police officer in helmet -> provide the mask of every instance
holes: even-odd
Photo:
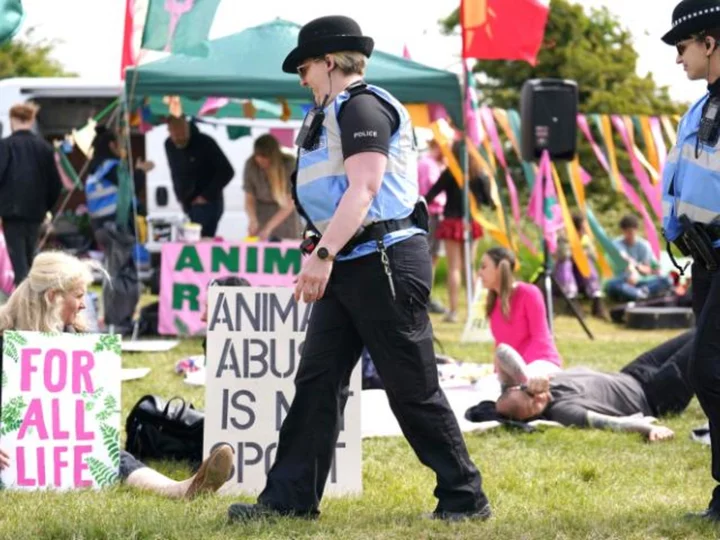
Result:
[[[433,469],[437,477],[435,519],[489,518],[491,509],[481,486],[481,475],[470,459],[457,421],[439,384],[427,305],[431,284],[431,261],[426,239],[427,215],[424,205],[419,203],[414,139],[408,111],[388,91],[363,82],[366,63],[373,50],[373,39],[363,35],[356,21],[339,15],[314,19],[299,30],[298,45],[286,58],[281,69],[299,76],[301,85],[312,90],[316,106],[307,116],[296,141],[300,149],[294,191],[298,211],[306,219],[309,236],[303,243],[306,258],[296,284],[295,297],[314,304],[295,382],[296,394],[280,431],[276,457],[257,504],[233,504],[228,511],[232,520],[248,520],[274,514],[308,517],[317,516],[331,464],[347,397],[350,376],[365,345],[370,353],[385,386],[390,404],[404,433],[421,462]]]
[[[712,444],[712,476],[720,484],[720,165],[719,157],[720,113],[720,0],[683,0],[675,8],[672,15],[672,29],[662,37],[664,42],[677,48],[677,63],[682,64],[690,80],[706,80],[708,84],[706,94],[689,108],[679,124],[677,142],[669,154],[663,175],[663,231],[667,240],[674,243],[683,254],[692,257],[693,308],[697,322],[697,333],[688,375],[690,382],[709,421]],[[693,516],[720,522],[720,485],[715,488],[707,510]]]

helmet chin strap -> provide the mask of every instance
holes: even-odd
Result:
[[[332,93],[332,81],[331,74],[332,73],[328,72],[328,77],[329,89],[324,98],[321,104],[316,104],[319,108],[323,109],[326,107]]]

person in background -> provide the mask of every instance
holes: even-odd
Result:
[[[192,222],[202,226],[201,236],[206,238],[215,236],[219,222],[224,212],[224,203],[223,190],[234,177],[235,171],[216,141],[208,135],[200,132],[195,123],[189,123],[185,117],[172,117],[168,118],[169,137],[165,142],[165,149],[171,173],[175,194],[184,211]]]
[[[37,248],[39,231],[47,212],[51,211],[58,200],[62,187],[62,182],[57,169],[52,146],[40,137],[31,131],[39,108],[30,102],[12,106],[9,112],[12,134],[8,137],[0,140],[0,218],[5,236],[8,251],[15,275],[15,285],[21,283],[27,275]]]
[[[457,322],[458,303],[465,263],[463,237],[464,225],[464,198],[463,191],[449,169],[444,169],[437,182],[424,195],[429,205],[443,192],[446,196],[446,201],[443,212],[443,218],[436,232],[437,238],[444,241],[448,267],[447,279],[449,300],[449,309],[443,320],[447,322]],[[481,172],[480,164],[470,155],[469,159],[470,171],[470,191],[478,206],[484,205],[493,206],[490,194],[489,180]],[[471,236],[473,241],[470,260],[475,262],[475,257],[477,244],[476,240],[482,237],[483,233],[482,228],[475,220],[471,219]],[[458,162],[462,162],[460,155],[460,142],[454,142],[453,151]]]
[[[134,212],[129,212],[127,221],[124,225],[117,222],[118,206],[120,198],[120,170],[123,151],[116,131],[98,125],[96,138],[93,142],[93,156],[88,168],[89,172],[85,187],[85,192],[91,225],[97,244],[103,252],[107,279],[103,283],[103,322],[112,331],[128,336],[133,330],[133,319],[140,296],[140,287],[133,252],[137,243]],[[137,193],[145,182],[147,173],[154,167],[153,163],[138,160],[133,175],[133,193]]]
[[[116,132],[104,126],[96,126],[96,138],[93,142],[93,155],[88,168],[88,176],[85,187],[86,200],[92,228],[97,242],[101,248],[106,247],[108,240],[104,233],[105,225],[116,221],[118,200],[119,180],[118,168],[123,154]],[[154,163],[142,160],[137,160],[133,176],[134,186],[134,193],[138,193],[146,181],[146,174],[154,168]],[[129,230],[134,230],[133,217],[131,213],[128,224]]]
[[[540,291],[535,285],[515,280],[513,273],[516,263],[514,253],[503,247],[493,247],[482,256],[478,275],[488,292],[486,308],[486,313],[496,346],[494,362],[497,374],[502,386],[525,383],[530,376],[541,375],[560,371],[562,360],[549,329],[544,302]]]
[[[426,194],[437,181],[445,168],[444,160],[440,146],[435,139],[430,139],[427,150],[418,160],[418,185],[420,194]],[[432,202],[428,204],[429,222],[428,241],[432,259],[433,281],[439,255],[441,240],[436,233],[441,221],[446,200],[445,193],[439,193]],[[438,300],[431,298],[428,305],[429,312],[443,314],[447,311]]]
[[[299,239],[301,235],[300,222],[291,194],[291,177],[295,168],[295,158],[283,152],[277,139],[269,133],[257,138],[254,143],[254,153],[245,163],[243,188],[245,192],[245,208],[249,219],[248,236],[255,236],[262,240]]]
[[[688,378],[688,370],[696,331],[690,330],[640,355],[618,373],[604,373],[584,368],[573,368],[553,374],[531,377],[526,384],[518,384],[506,389],[496,402],[496,409],[499,414],[512,420],[527,421],[536,418],[554,421],[566,426],[586,427],[640,433],[653,442],[672,438],[674,434],[669,428],[653,424],[656,417],[680,413],[686,409],[694,394]]]
[[[638,235],[639,221],[634,215],[628,214],[621,219],[620,224],[622,235],[616,238],[614,242],[621,254],[628,263],[627,269],[623,273],[607,281],[605,285],[608,295],[627,301],[635,301],[657,296],[670,290],[672,286],[672,282],[669,277],[660,275],[660,266],[653,254],[649,242]]]
[[[573,223],[581,240],[581,243],[590,264],[590,275],[586,277],[582,274],[573,259],[567,235],[563,234],[559,236],[557,249],[555,254],[556,260],[553,270],[553,274],[565,293],[570,299],[575,299],[580,292],[592,301],[592,315],[602,320],[609,321],[610,317],[602,297],[602,287],[597,268],[597,253],[587,230],[587,222],[582,214],[575,212],[572,216]]]
[[[7,330],[74,333],[88,331],[82,313],[88,285],[94,281],[90,265],[69,254],[50,251],[40,254],[35,258],[26,279],[18,285],[6,304],[0,307],[0,352],[2,352],[2,333]],[[120,478],[125,484],[173,498],[193,498],[201,493],[214,492],[222,486],[229,477],[233,466],[234,452],[228,444],[217,448],[203,461],[195,475],[183,481],[175,481],[148,467],[124,450],[120,450]],[[0,470],[13,466],[11,456],[0,447]]]

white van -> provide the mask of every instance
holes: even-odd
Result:
[[[96,82],[78,78],[11,78],[0,80],[0,136],[10,135],[9,109],[15,104],[31,100],[41,106],[36,127],[37,133],[49,140],[60,139],[73,130],[81,128],[89,119],[107,107],[123,92],[122,81]],[[243,172],[245,161],[252,155],[253,140],[273,128],[293,129],[293,140],[300,126],[300,121],[260,120],[220,120],[209,118],[198,123],[199,129],[214,138],[228,158],[235,171],[235,176],[225,190],[225,212],[219,224],[218,235],[230,240],[238,240],[247,236],[248,220],[244,211]],[[159,233],[162,223],[182,223],[185,217],[174,194],[164,147],[168,134],[166,125],[159,125],[143,135],[136,132],[132,135],[133,159],[139,157],[155,162],[155,169],[147,175],[145,198],[149,224],[155,224],[158,234],[148,239],[147,248],[152,253],[159,253],[163,241],[172,239]],[[231,141],[226,130],[229,124],[251,127],[251,135]],[[84,156],[76,149],[70,158],[78,171],[83,166]],[[84,202],[84,194],[78,192],[70,200],[70,209]]]
[[[243,173],[246,161],[252,155],[254,139],[274,128],[293,130],[293,141],[301,121],[257,120],[234,119],[230,122],[209,118],[200,120],[196,123],[200,131],[212,137],[218,144],[227,157],[234,169],[235,175],[224,191],[224,213],[218,227],[217,235],[226,239],[238,240],[247,237],[248,221],[244,206]],[[145,134],[146,159],[154,162],[155,168],[147,175],[147,198],[148,220],[151,224],[159,221],[169,223],[184,219],[182,209],[173,192],[172,181],[164,147],[168,134],[167,126],[161,124]],[[250,127],[251,134],[233,141],[229,138],[227,128],[229,124]],[[148,244],[149,251],[155,251],[158,247],[151,239]]]

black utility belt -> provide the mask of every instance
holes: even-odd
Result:
[[[339,252],[340,255],[348,255],[356,246],[372,241],[377,242],[381,242],[386,235],[393,232],[406,229],[413,227],[418,227],[427,232],[429,231],[429,217],[426,202],[422,198],[416,204],[412,213],[405,218],[376,222],[363,227]],[[304,239],[300,247],[301,251],[305,254],[311,254],[319,243],[322,235],[310,228],[305,231]]]
[[[389,233],[410,228],[418,225],[414,219],[410,216],[399,220],[390,220],[374,223],[364,227],[362,231],[348,242],[339,252],[340,255],[346,255],[352,252],[358,246],[367,242],[381,240]],[[305,238],[301,244],[300,248],[303,253],[307,255],[312,253],[319,243],[322,237],[319,233],[307,230],[305,234]]]
[[[717,240],[720,240],[720,232],[713,226],[692,222],[687,216],[683,215],[678,217],[682,228],[682,233],[674,242],[683,255],[692,257],[694,261],[704,266],[707,271],[714,272],[720,269],[720,250],[713,245]]]

